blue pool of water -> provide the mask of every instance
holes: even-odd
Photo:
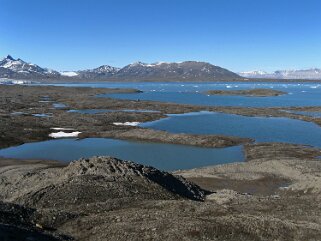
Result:
[[[40,114],[32,114],[32,116],[45,118],[46,117],[52,117],[52,113],[46,113],[48,114],[42,113]]]
[[[237,115],[211,112],[198,112],[194,113],[169,115],[169,117],[159,120],[140,124],[141,127],[146,127],[158,130],[163,130],[174,133],[210,134],[218,134],[232,136],[236,136],[252,138],[259,142],[284,142],[309,145],[321,147],[321,128],[317,125],[313,123],[286,118],[279,118],[253,117],[249,117]]]
[[[244,160],[243,147],[239,146],[224,148],[207,148],[188,146],[167,144],[149,143],[127,141],[101,138],[89,138],[81,140],[67,139],[54,140],[25,144],[0,150],[0,156],[9,158],[30,159],[55,160],[59,160],[67,162],[78,159],[82,157],[90,157],[100,155],[105,155],[116,157],[125,160],[130,160],[139,163],[156,167],[160,169],[169,171],[181,169],[187,169],[199,167],[226,163],[230,163]]]

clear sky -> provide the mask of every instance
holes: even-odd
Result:
[[[316,0],[0,0],[0,57],[9,54],[40,65],[58,70],[76,70],[96,67],[105,64],[120,67],[139,60],[144,62],[196,60],[205,61],[236,71],[260,69],[267,70],[321,67],[321,0]]]

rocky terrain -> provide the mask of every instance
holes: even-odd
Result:
[[[107,157],[95,157],[90,159],[83,159],[70,163],[66,168],[56,163],[26,163],[18,162],[9,166],[2,166],[0,184],[1,188],[0,219],[1,225],[0,234],[13,238],[7,240],[18,240],[20,236],[27,235],[23,240],[35,238],[47,240],[67,240],[74,238],[81,240],[104,240],[115,237],[121,237],[124,233],[114,230],[114,234],[103,231],[105,225],[126,217],[119,217],[118,211],[133,211],[141,205],[147,207],[156,201],[167,200],[187,200],[202,201],[205,197],[206,191],[180,177],[174,176],[156,169]],[[80,226],[86,225],[85,230]],[[107,218],[104,222],[98,221]],[[102,230],[97,233],[97,228]]]
[[[256,97],[260,97],[277,96],[286,94],[285,92],[277,90],[271,89],[251,89],[247,90],[210,90],[205,92],[205,94],[210,95],[232,95],[241,96]]]
[[[318,240],[321,234],[320,190],[320,161],[313,157],[320,155],[320,150],[299,146],[266,143],[261,145],[247,145],[246,150],[248,162],[223,165],[177,172],[173,175],[153,168],[108,157],[97,157],[75,161],[66,166],[54,162],[1,160],[0,173],[0,186],[2,191],[0,195],[0,234],[8,240],[17,240],[21,237],[38,240],[169,240],[175,238],[181,240]],[[283,155],[279,157],[273,150],[279,150]]]
[[[271,195],[280,188],[286,190],[309,192],[320,192],[320,188],[319,167],[321,164],[319,158],[321,151],[320,149],[298,145],[282,143],[260,143],[245,145],[245,156],[246,162],[215,166],[176,172],[205,187],[209,190],[231,188],[236,191],[241,192],[267,194]]]
[[[91,137],[94,135],[95,137],[110,138],[128,140],[135,140],[149,142],[165,143],[172,144],[189,145],[193,146],[206,147],[219,148],[224,147],[235,146],[243,144],[247,144],[253,142],[254,140],[247,138],[243,138],[231,136],[211,135],[196,135],[181,133],[179,134],[169,133],[165,131],[161,131],[149,129],[137,128],[131,128],[127,130],[115,130],[102,132],[93,134],[93,133],[82,134],[78,137],[82,138]]]

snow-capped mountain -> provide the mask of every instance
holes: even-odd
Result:
[[[200,81],[239,80],[243,78],[263,78],[286,79],[321,79],[321,69],[291,70],[280,70],[270,73],[260,70],[236,73],[234,73],[226,69],[204,62],[191,61],[179,62],[171,62],[173,63],[163,62],[150,63],[136,62],[128,65],[122,68],[118,68],[107,65],[103,65],[93,69],[74,71],[64,71],[60,72],[41,67],[35,64],[28,63],[20,59],[16,59],[9,55],[0,61],[0,78],[14,80],[42,80],[55,81],[59,80],[78,81],[122,81],[126,80],[131,81]]]
[[[120,69],[120,68],[113,67],[108,65],[103,65],[99,67],[91,70],[92,72],[101,73],[106,73],[113,74],[117,73]]]
[[[264,71],[259,70],[255,70],[253,71],[248,71],[237,73],[241,76],[249,78],[260,78],[262,76],[268,75],[268,73]]]
[[[230,79],[237,79],[241,77],[226,69],[204,62],[188,61],[178,63],[171,63],[161,62],[149,64],[147,63],[137,62],[126,66],[118,71],[114,76],[118,78],[132,80],[132,79],[145,80],[185,80],[206,81]]]
[[[152,81],[181,80],[209,81],[213,80],[233,78],[241,78],[238,75],[225,69],[203,62],[187,61],[180,63],[168,63],[164,62],[150,63],[136,62],[128,65],[122,68],[116,68],[108,65],[104,65],[94,69],[79,71],[75,72],[79,75],[76,77],[83,79],[94,79],[101,80],[105,79],[118,81],[119,80],[129,80],[133,81],[148,80]]]
[[[60,76],[59,72],[45,68],[41,68],[40,66],[30,63],[28,63],[18,58],[19,59],[15,59],[11,56],[9,55],[1,60],[0,61],[0,77],[5,78],[27,79],[34,78],[51,78]]]
[[[250,78],[265,78],[286,79],[313,79],[317,80],[321,79],[321,69],[315,68],[311,69],[301,70],[280,70],[270,73],[263,71],[258,71],[240,72],[239,75],[243,77]]]
[[[15,59],[9,55],[7,57],[0,61],[0,78],[5,78],[15,80],[46,80],[93,81],[105,81],[103,80],[121,81],[125,80],[132,81],[140,81],[144,80],[153,81],[206,81],[229,80],[240,79],[240,76],[226,69],[204,62],[188,61],[177,63],[172,63],[160,62],[148,64],[149,63],[138,62],[130,64],[122,68],[118,68],[107,65],[103,65],[97,68],[85,70],[73,71],[64,71],[60,72],[41,67],[35,64],[28,63],[20,59]]]
[[[78,76],[77,76],[78,78],[87,79],[101,79],[110,78],[114,76],[120,69],[118,68],[107,65],[102,65],[97,68],[85,70],[78,71],[76,72]]]

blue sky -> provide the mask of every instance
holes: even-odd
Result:
[[[108,64],[119,67],[139,60],[144,62],[196,60],[209,62],[236,71],[260,69],[268,70],[321,67],[321,0],[315,0],[127,0],[0,0],[0,57],[9,54],[40,65],[59,70],[75,70],[96,67],[103,64]]]

